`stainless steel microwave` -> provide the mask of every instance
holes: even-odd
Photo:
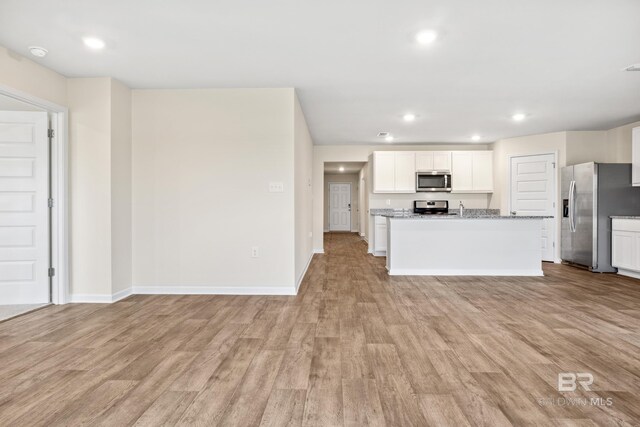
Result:
[[[452,178],[450,172],[436,171],[430,172],[420,172],[416,173],[416,192],[452,192]]]

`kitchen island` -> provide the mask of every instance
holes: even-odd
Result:
[[[518,276],[543,276],[542,267],[541,234],[543,217],[484,215],[441,215],[387,214],[387,268],[390,275],[443,275]]]

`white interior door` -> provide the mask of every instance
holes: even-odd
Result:
[[[46,112],[8,112],[0,111],[0,304],[32,304],[49,302],[49,212],[48,203],[49,173],[48,116]]]
[[[329,216],[330,220],[329,229],[332,231],[351,231],[351,183],[329,183],[330,199],[330,209]]]
[[[555,192],[556,188],[555,177],[555,154],[551,154],[511,157],[510,178],[511,186],[510,205],[512,213],[521,216],[555,216],[556,212],[555,203]],[[554,261],[556,232],[555,231],[555,218],[543,219],[541,246],[542,250],[542,260],[547,261]]]

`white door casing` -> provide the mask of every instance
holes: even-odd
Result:
[[[329,227],[330,231],[351,231],[351,183],[329,183],[329,195],[330,205],[329,210]]]
[[[0,114],[0,304],[32,304],[49,302],[49,209],[48,205],[49,183],[48,113],[44,112],[2,112]]]
[[[555,217],[556,213],[555,200],[556,187],[555,154],[542,154],[540,155],[514,156],[510,161],[510,207],[511,213],[520,216],[548,216]],[[543,261],[555,261],[556,222],[554,217],[542,220],[542,232],[541,245]]]

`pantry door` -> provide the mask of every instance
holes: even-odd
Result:
[[[0,111],[0,304],[36,304],[49,302],[49,208],[48,204],[49,192],[49,157],[48,114],[44,112],[30,112]]]
[[[546,216],[551,217],[542,220],[541,248],[543,261],[554,261],[555,257],[556,234],[555,227],[556,203],[555,199],[556,187],[556,162],[554,154],[519,156],[511,158],[510,172],[511,188],[510,204],[511,214],[519,216]]]

